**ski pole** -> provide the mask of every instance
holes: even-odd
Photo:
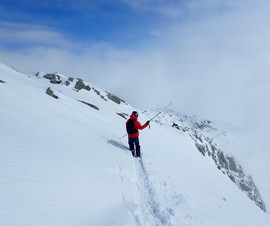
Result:
[[[119,139],[123,138],[129,134],[127,133],[121,137],[117,138]]]
[[[169,107],[172,103],[170,103],[165,107],[157,114],[152,118],[148,121],[151,121],[155,118],[162,112]]]
[[[151,121],[155,118],[161,113],[165,110],[171,105],[173,104],[171,103],[170,103],[165,107],[157,114],[152,118],[148,121]],[[119,139],[123,138],[129,134],[127,132],[126,134],[119,138]],[[150,125],[149,123],[149,127],[150,129]]]

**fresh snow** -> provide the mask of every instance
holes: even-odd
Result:
[[[129,114],[135,109],[125,102],[117,104],[106,97],[107,93],[90,84],[91,90],[74,90],[74,85],[53,84],[41,76],[27,75],[0,64],[0,80],[6,83],[0,83],[0,120],[1,124],[0,143],[0,225],[7,226],[109,226],[152,226],[156,225],[179,226],[270,226],[270,216],[262,211],[219,170],[210,158],[205,157],[198,152],[191,137],[186,133],[176,130],[169,125],[152,122],[151,127],[139,132],[143,155],[142,160],[134,159],[127,148],[127,140],[125,128],[125,119],[116,113]],[[142,111],[138,119],[142,124],[151,117]],[[45,93],[49,86],[59,98],[55,99]],[[98,107],[97,110],[79,101],[84,101]],[[162,115],[166,122],[166,114]]]

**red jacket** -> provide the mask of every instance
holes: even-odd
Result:
[[[148,125],[147,121],[144,125],[140,125],[142,124],[137,120],[137,116],[133,114],[131,116],[130,114],[130,119],[133,120],[134,120],[134,125],[135,129],[140,130],[142,130],[148,126]],[[137,137],[139,136],[139,132],[135,132],[137,133],[129,134],[128,133],[128,137],[133,138]]]

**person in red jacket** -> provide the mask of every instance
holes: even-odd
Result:
[[[138,120],[138,113],[135,111],[133,111],[126,123],[126,128],[128,135],[128,141],[129,147],[134,157],[140,157],[141,155],[140,151],[139,136],[139,130],[143,130],[145,128],[149,125],[150,121],[147,121],[143,126]]]

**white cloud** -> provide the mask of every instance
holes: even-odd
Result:
[[[156,40],[148,45],[146,49],[130,50],[119,49],[103,43],[99,45],[88,44],[83,46],[72,42],[59,33],[48,28],[34,25],[10,23],[1,23],[1,40],[10,40],[16,43],[35,43],[35,45],[27,48],[20,52],[2,49],[0,57],[2,61],[27,71],[47,70],[56,71],[70,75],[83,77],[88,80],[125,98],[136,106],[155,107],[174,101],[176,110],[188,113],[195,113],[213,119],[232,120],[237,123],[243,124],[252,120],[257,109],[264,109],[264,111],[269,112],[264,106],[269,95],[268,63],[270,56],[270,35],[267,24],[269,5],[256,5],[250,9],[250,2],[246,2],[245,7],[239,3],[225,13],[204,16],[201,21],[191,21],[184,23],[168,23],[166,29],[157,27]],[[203,1],[205,8],[219,5],[222,1]],[[198,11],[203,5],[198,1],[192,1],[192,7]],[[150,7],[151,2],[137,1],[138,8],[143,4]],[[166,1],[159,1],[158,6],[164,5]],[[171,4],[179,5],[180,1],[176,1]],[[226,4],[232,5],[232,1]]]
[[[62,47],[67,45],[70,44],[61,34],[46,27],[32,24],[10,22],[0,21],[0,41],[7,44],[24,44],[37,45],[56,46],[60,46]]]

